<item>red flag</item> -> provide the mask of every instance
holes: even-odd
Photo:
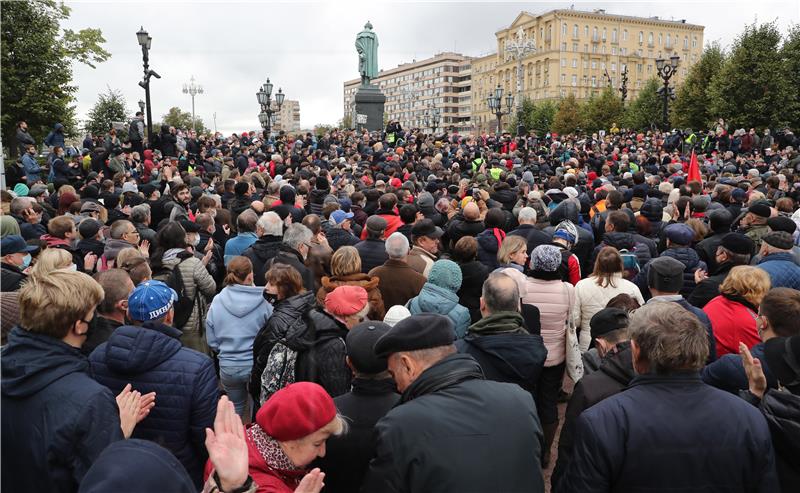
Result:
[[[700,174],[698,161],[695,153],[693,149],[691,156],[688,173],[688,178],[687,182],[698,181],[702,183],[702,179]]]

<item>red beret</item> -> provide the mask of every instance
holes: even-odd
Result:
[[[359,286],[344,285],[338,287],[328,294],[325,299],[325,309],[328,313],[339,316],[347,316],[355,314],[364,308],[368,301],[368,295],[365,289]]]
[[[257,413],[256,422],[268,435],[279,441],[288,441],[300,439],[313,433],[322,428],[333,420],[336,415],[336,408],[333,400],[325,390],[320,385],[309,382],[298,382],[287,386],[273,394],[262,406]]]

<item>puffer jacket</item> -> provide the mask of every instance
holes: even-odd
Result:
[[[209,347],[218,354],[220,367],[252,367],[253,342],[258,332],[266,323],[272,313],[272,307],[263,297],[264,288],[253,286],[234,284],[226,287],[215,297],[210,306],[206,320],[206,334]]]
[[[769,390],[764,395],[760,403],[759,408],[767,421],[776,455],[776,469],[783,493],[800,491],[800,396],[786,391]]]
[[[92,371],[97,381],[109,388],[115,396],[129,383],[142,394],[156,392],[156,405],[134,430],[133,437],[154,441],[169,449],[184,466],[192,479],[199,488],[201,484],[203,466],[208,456],[205,447],[205,429],[213,426],[219,394],[218,383],[213,362],[208,356],[182,346],[180,340],[182,334],[178,329],[156,322],[149,322],[141,326],[123,326],[117,329],[107,341],[96,348],[89,357]]]
[[[458,339],[463,338],[471,322],[469,310],[465,307],[459,304],[459,299],[456,293],[428,282],[427,281],[417,297],[411,299],[406,305],[412,315],[423,313],[433,313],[447,316],[453,322],[456,335]]]
[[[499,264],[497,257],[500,245],[506,234],[498,228],[494,228],[485,230],[475,237],[478,244],[477,255],[479,261],[485,265],[490,272],[498,268]]]
[[[194,349],[205,354],[209,353],[205,335],[204,323],[209,303],[216,292],[216,283],[206,269],[201,260],[194,257],[187,253],[188,258],[182,259],[183,254],[177,258],[173,258],[163,261],[164,269],[170,272],[175,266],[179,265],[181,277],[182,277],[186,296],[197,300],[185,325],[179,328],[182,334],[180,339],[184,346]],[[157,275],[154,273],[153,279],[164,281],[169,278],[169,272],[162,272]]]
[[[331,193],[330,189],[321,190],[315,188],[310,191],[309,195],[308,206],[311,213],[322,217],[322,211],[325,197],[326,197]]]
[[[547,352],[547,358],[544,366],[549,367],[558,365],[565,361],[566,353],[566,324],[569,319],[575,320],[575,287],[568,283],[559,280],[544,280],[527,277],[527,293],[522,299],[522,303],[536,306],[540,313],[541,333]]]
[[[590,320],[596,313],[605,308],[609,300],[620,294],[627,294],[636,300],[641,306],[645,302],[639,289],[634,283],[623,278],[621,273],[613,276],[612,283],[602,288],[597,282],[597,277],[591,276],[578,282],[575,287],[576,301],[576,325],[580,330],[580,347],[582,352],[587,351],[591,341]]]
[[[345,341],[348,331],[347,327],[327,313],[318,309],[312,309],[309,313],[309,318],[314,330],[314,337],[313,350],[303,358],[298,358],[297,376],[303,379],[312,381],[322,386],[333,398],[351,391],[352,372],[346,364],[346,348]]]
[[[643,242],[637,241],[634,235],[630,233],[616,232],[606,232],[602,240],[593,250],[591,257],[590,265],[593,266],[600,251],[603,247],[610,246],[615,248],[620,251],[624,249],[636,256],[640,268],[643,268],[651,259],[651,252],[649,246]]]
[[[590,263],[592,251],[594,247],[594,237],[590,230],[583,227],[577,227],[578,233],[578,242],[573,246],[571,250],[579,260],[581,272],[592,272],[592,266]],[[580,211],[578,205],[572,200],[565,200],[552,211],[549,216],[550,226],[542,230],[552,237],[556,226],[562,221],[567,220],[571,221],[577,226],[581,226],[580,217]]]
[[[699,269],[704,271],[708,270],[706,263],[701,261],[698,254],[693,248],[687,247],[678,247],[676,248],[668,248],[660,256],[671,257],[679,261],[684,264],[685,268],[683,276],[683,285],[679,293],[685,298],[689,296],[696,287],[694,276],[695,271]],[[651,295],[648,285],[648,273],[651,265],[648,262],[642,269],[636,277],[634,281],[639,288],[645,300],[650,299]]]
[[[380,282],[379,278],[360,273],[356,273],[348,276],[338,277],[330,277],[324,276],[321,281],[321,287],[317,293],[317,302],[320,307],[324,307],[326,296],[340,286],[357,286],[361,287],[367,291],[370,308],[368,315],[369,320],[383,320],[385,313],[385,308],[381,293],[378,287]]]

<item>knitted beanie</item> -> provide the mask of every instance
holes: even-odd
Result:
[[[531,254],[530,266],[532,270],[547,272],[555,272],[560,266],[562,259],[560,249],[553,245],[544,244],[536,247]]]
[[[462,282],[462,273],[458,264],[450,260],[443,259],[435,262],[432,267],[428,277],[428,282],[440,287],[447,289],[454,292],[460,289]]]

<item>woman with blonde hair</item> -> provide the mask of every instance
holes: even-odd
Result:
[[[622,257],[616,248],[608,246],[600,250],[595,261],[594,270],[590,276],[578,282],[576,286],[576,302],[577,326],[580,330],[580,347],[582,352],[587,351],[591,341],[590,320],[596,313],[605,308],[611,299],[621,294],[627,294],[641,305],[645,304],[643,297],[637,285],[623,277],[625,271]]]
[[[753,266],[740,265],[732,268],[730,272],[720,286],[720,294],[702,308],[711,322],[716,343],[716,354],[718,358],[726,354],[738,354],[740,341],[749,348],[761,342],[757,324],[759,305],[771,286],[770,276],[764,270]]]
[[[43,275],[59,269],[65,269],[76,270],[72,256],[67,250],[52,248],[47,248],[37,258],[36,262],[31,271],[31,275]]]
[[[525,238],[521,236],[512,235],[506,237],[499,248],[497,257],[500,269],[511,268],[520,272],[523,272],[528,259],[527,248],[527,242]]]
[[[368,292],[370,309],[368,315],[369,320],[383,320],[385,313],[385,309],[381,293],[378,287],[381,280],[377,277],[372,277],[361,272],[361,259],[357,249],[351,246],[344,246],[337,249],[331,258],[331,277],[325,276],[321,278],[321,286],[317,293],[317,302],[319,306],[324,306],[326,296],[338,287],[348,285],[361,287]]]

